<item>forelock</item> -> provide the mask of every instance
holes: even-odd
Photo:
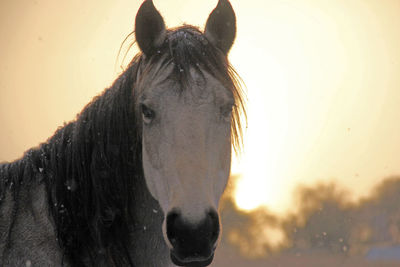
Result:
[[[205,80],[204,72],[208,73],[218,80],[226,89],[231,91],[235,99],[235,104],[232,117],[232,139],[233,145],[236,151],[240,151],[242,142],[242,130],[243,122],[246,122],[245,99],[244,93],[241,87],[241,79],[230,65],[226,56],[222,51],[211,43],[198,28],[189,25],[185,25],[177,28],[169,29],[164,42],[160,48],[149,58],[144,59],[141,65],[139,73],[140,76],[148,76],[143,79],[150,81],[163,76],[167,79],[175,81],[181,91],[192,87],[190,86],[197,82],[193,76],[193,70],[199,74]],[[160,73],[168,68],[168,76]]]

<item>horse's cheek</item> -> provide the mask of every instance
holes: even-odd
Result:
[[[146,157],[146,164],[150,164],[152,169],[153,168],[159,170],[162,166],[161,167],[160,146],[160,135],[161,135],[157,129],[151,129],[143,131],[143,146],[142,150],[143,156],[143,162],[145,162],[144,157],[145,155]]]
[[[230,173],[231,163],[231,146],[230,131],[229,126],[220,126],[215,128],[217,129],[211,134],[215,137],[213,139],[216,144],[212,146],[209,146],[213,148],[208,154],[210,169],[212,170],[213,176],[214,196],[217,204],[221,196],[224,191],[228,181]]]
[[[164,177],[163,168],[160,158],[160,145],[153,141],[151,142],[143,142],[143,165],[144,173],[146,184],[151,194],[159,203],[163,211],[167,210],[169,201],[168,196],[166,189],[168,186]]]
[[[160,193],[157,186],[159,183],[158,179],[161,179],[157,176],[159,176],[159,171],[156,171],[160,169],[159,161],[158,157],[151,145],[147,144],[147,142],[143,142],[143,148],[142,155],[144,174],[146,183],[149,190],[153,197],[158,200],[159,198]]]

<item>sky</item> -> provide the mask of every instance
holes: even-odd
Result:
[[[233,160],[232,173],[239,176],[235,192],[236,202],[241,209],[249,210],[262,206],[274,212],[282,214],[296,207],[292,197],[298,185],[310,185],[320,181],[336,181],[356,197],[368,195],[370,189],[386,176],[400,174],[400,49],[400,2],[396,0],[251,0],[247,1],[231,0],[237,19],[237,38],[229,56],[231,62],[243,80],[247,92],[248,122],[244,142],[244,152]],[[138,50],[134,46],[123,63],[122,59],[131,38],[122,48],[122,54],[117,58],[121,43],[134,27],[134,18],[142,1],[125,0],[113,1],[76,0],[66,1],[36,0],[1,0],[0,5],[0,140],[0,161],[10,161],[22,156],[24,151],[45,141],[66,121],[72,120],[91,99],[110,85]],[[217,0],[154,0],[155,5],[163,16],[167,26],[172,27],[186,23],[203,27],[209,14],[216,4]]]

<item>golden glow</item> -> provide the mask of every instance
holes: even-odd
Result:
[[[262,8],[238,14],[239,28],[239,38],[231,58],[248,87],[249,126],[245,142],[245,152],[239,164],[235,165],[234,171],[243,175],[237,184],[236,199],[238,206],[246,211],[262,206],[279,213],[286,212],[293,206],[291,196],[298,183],[310,183],[319,179],[335,179],[346,185],[357,196],[368,194],[368,188],[386,175],[399,173],[400,169],[393,146],[399,148],[399,138],[393,138],[394,132],[400,134],[396,121],[399,117],[399,110],[390,105],[395,103],[394,99],[400,100],[399,80],[399,35],[393,31],[400,26],[399,16],[400,6],[397,2],[362,1],[265,1]],[[240,16],[249,16],[257,27],[251,32],[249,24],[240,24]]]
[[[228,239],[231,243],[237,245],[242,253],[247,257],[254,258],[261,257],[267,253],[265,249],[266,245],[273,250],[279,250],[279,247],[285,244],[286,240],[285,236],[281,229],[273,228],[268,226],[268,224],[258,224],[256,222],[254,227],[248,229],[250,237],[251,243],[249,243],[249,239],[243,238],[242,229],[236,229],[230,232],[229,231]]]
[[[239,207],[248,211],[262,205],[275,212],[285,212],[293,206],[291,196],[298,183],[312,183],[320,179],[336,179],[358,195],[368,194],[369,188],[387,175],[400,174],[400,104],[400,34],[400,2],[396,0],[379,1],[266,0],[245,1],[231,0],[237,14],[238,36],[230,55],[232,63],[245,82],[248,90],[248,128],[245,139],[245,151],[241,159],[234,159],[232,173],[240,175],[235,196]],[[114,80],[120,71],[119,62],[114,66],[121,41],[133,30],[134,18],[141,1],[62,1],[40,0],[30,1],[0,1],[0,34],[8,40],[0,45],[0,161],[16,159],[27,149],[47,139],[62,122],[71,120],[93,96],[99,93]],[[217,1],[173,0],[166,1],[154,0],[155,4],[171,27],[186,23],[202,26]],[[133,49],[130,55],[138,50]]]

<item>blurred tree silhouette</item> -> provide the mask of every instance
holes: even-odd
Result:
[[[400,177],[390,177],[379,184],[372,190],[369,197],[361,199],[356,203],[350,201],[349,194],[334,183],[322,184],[311,186],[300,186],[296,192],[296,212],[281,218],[265,209],[259,209],[249,212],[240,211],[235,204],[233,196],[235,180],[238,177],[234,177],[221,202],[221,219],[224,226],[224,233],[222,239],[223,246],[231,249],[233,253],[241,252],[241,254],[250,257],[264,257],[274,254],[289,255],[287,254],[302,255],[321,253],[340,256],[363,256],[370,248],[378,246],[392,246],[400,244]],[[275,230],[283,234],[278,243],[271,242]]]
[[[278,217],[269,212],[265,209],[259,209],[249,212],[240,211],[236,206],[233,195],[235,182],[238,177],[232,177],[223,197],[221,205],[221,220],[224,227],[222,239],[221,241],[225,248],[230,247],[235,251],[232,252],[238,252],[249,257],[257,257],[269,255],[281,250],[281,247],[277,244],[272,243],[268,237],[269,234],[279,234],[281,231],[281,222]],[[280,231],[277,233],[273,231]]]
[[[282,225],[290,244],[288,251],[292,251],[297,253],[310,250],[323,250],[332,253],[348,253],[349,244],[348,240],[351,232],[351,212],[347,194],[338,188],[334,183],[329,184],[319,184],[314,187],[299,187],[297,194],[297,198],[298,212],[287,217]]]
[[[389,177],[375,187],[370,197],[362,199],[354,209],[352,212],[357,219],[352,228],[357,228],[360,230],[354,232],[352,243],[363,244],[365,250],[372,246],[383,245],[388,246],[400,244],[400,177]]]

